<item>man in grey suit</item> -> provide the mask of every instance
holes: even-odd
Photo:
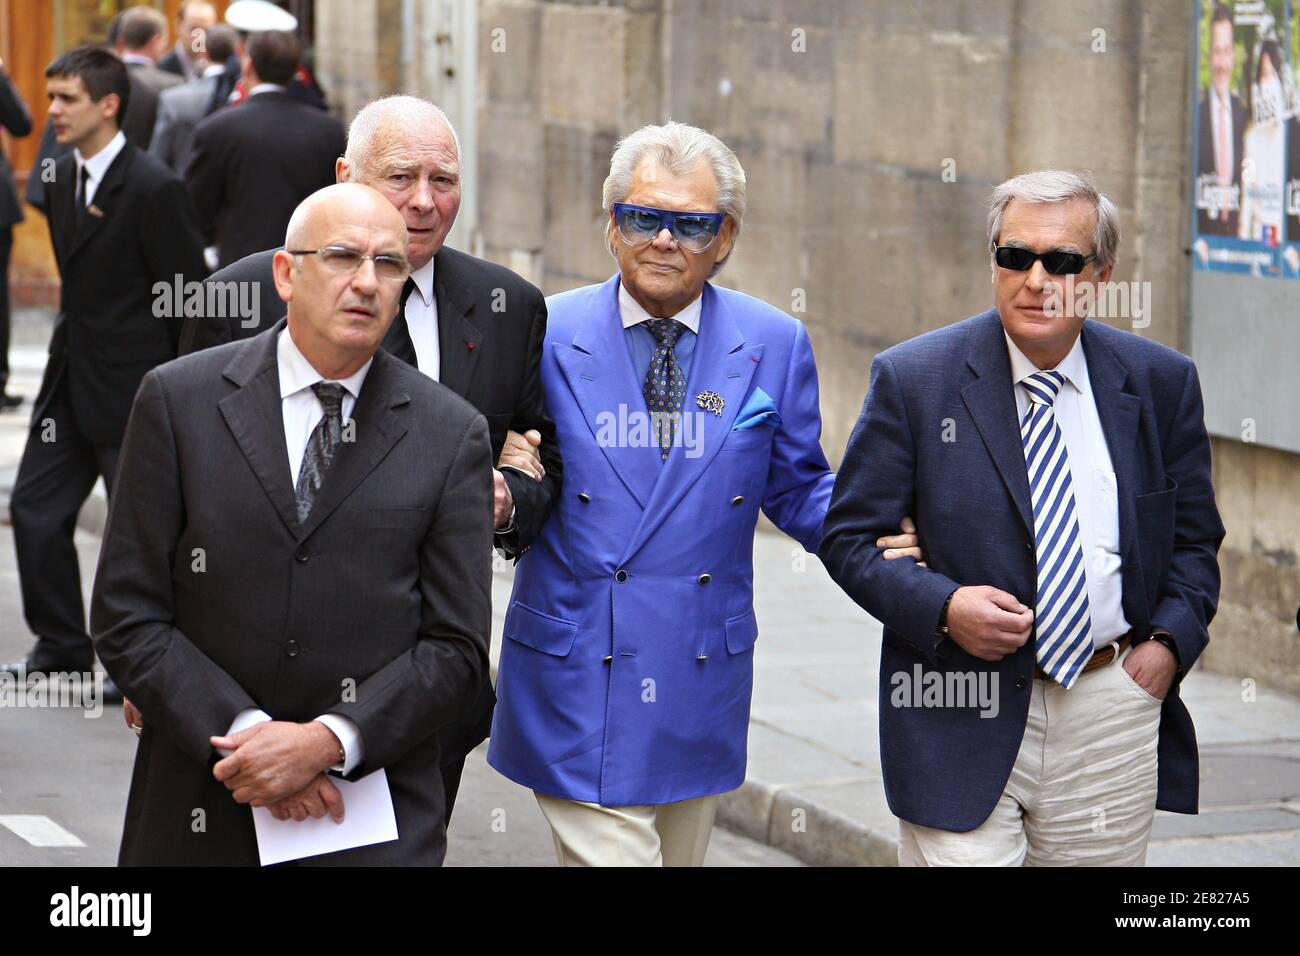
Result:
[[[308,858],[309,865],[441,864],[446,849],[439,730],[470,703],[488,667],[493,479],[485,418],[452,392],[379,348],[408,275],[407,232],[401,216],[379,192],[357,183],[319,191],[299,205],[275,260],[275,284],[289,308],[286,318],[256,337],[187,356],[148,373],[138,393],[124,444],[95,586],[91,625],[102,662],[144,714],[119,860],[126,865],[256,865],[260,859],[250,807],[266,807],[280,821],[343,815],[342,797],[330,774],[354,780],[384,769],[400,838]],[[196,807],[204,810],[205,828],[191,827]]]
[[[211,61],[201,65],[202,75],[193,80],[162,91],[159,97],[157,115],[148,152],[182,175],[190,155],[195,126],[208,114],[219,79],[226,69],[226,61],[235,55],[237,35],[233,29],[224,25],[214,25],[206,31],[206,49]]]

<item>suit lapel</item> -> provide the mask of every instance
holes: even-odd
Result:
[[[743,334],[711,284],[705,284],[698,335],[692,358],[683,407],[683,428],[688,427],[685,420],[690,416],[696,424],[699,449],[690,449],[684,444],[673,448],[667,462],[660,462],[658,477],[638,528],[630,540],[623,561],[629,560],[670,513],[674,502],[682,499],[705,472],[730,432],[763,352],[762,344],[746,348]],[[697,404],[696,396],[706,390],[722,395],[723,405],[720,416],[706,411]],[[658,449],[651,449],[658,458]]]
[[[53,240],[58,261],[62,269],[69,257],[69,252],[76,237],[76,188],[77,170],[75,156],[71,152],[57,161],[55,179],[49,191]]]
[[[297,538],[299,531],[294,490],[289,471],[280,395],[276,350],[277,336],[286,324],[282,318],[275,326],[241,344],[224,372],[225,377],[240,388],[220,401],[219,406],[231,433],[287,530]]]
[[[354,441],[341,443],[332,464],[326,473],[318,496],[307,519],[296,532],[300,541],[309,537],[374,469],[409,428],[410,395],[395,385],[393,371],[398,360],[380,350],[376,352],[374,361],[367,373],[353,411],[356,432]]]
[[[1034,533],[1030,492],[1009,360],[1002,326],[996,311],[990,310],[972,333],[967,364],[979,378],[961,389],[962,397],[1031,537]]]
[[[645,413],[645,404],[638,376],[632,366],[617,306],[618,279],[617,275],[606,282],[597,295],[596,303],[581,323],[570,345],[554,345],[556,361],[599,447],[613,469],[641,507],[645,508],[662,465],[655,450],[635,446],[618,436],[620,424],[627,421],[629,413]]]
[[[103,179],[96,189],[91,207],[100,211],[99,216],[87,210],[75,232],[67,253],[69,260],[111,219],[117,206],[115,195],[122,185],[132,160],[134,147],[128,142],[123,147],[106,172]],[[76,223],[75,194],[76,166],[74,157],[73,166],[74,192],[73,209],[73,222]]]
[[[461,280],[453,258],[440,251],[435,258],[434,279],[440,358],[439,381],[462,397],[468,397],[484,342],[484,331],[470,319],[475,307],[474,296]]]
[[[1124,579],[1123,602],[1125,614],[1129,621],[1144,620],[1149,611],[1133,606],[1145,593],[1136,551],[1136,494],[1140,484],[1138,449],[1141,399],[1125,391],[1128,373],[1113,351],[1102,342],[1093,330],[1093,320],[1084,322],[1082,335],[1092,392],[1116,476],[1120,537],[1120,549]]]

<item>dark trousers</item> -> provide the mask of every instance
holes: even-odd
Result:
[[[10,503],[25,621],[37,637],[31,665],[33,669],[91,670],[94,650],[87,632],[78,558],[73,539],[78,513],[101,475],[110,494],[120,446],[93,445],[79,432],[69,398],[66,374],[56,387],[48,407],[29,432]]]
[[[465,763],[465,756],[445,764],[441,765],[441,773],[444,785],[445,805],[444,824],[449,826]]]
[[[0,395],[5,392],[10,371],[8,356],[11,334],[11,320],[8,275],[13,239],[12,226],[0,227]]]

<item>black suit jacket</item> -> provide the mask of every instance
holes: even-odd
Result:
[[[129,142],[144,150],[149,148],[156,120],[160,94],[162,90],[179,84],[183,81],[181,77],[153,66],[137,63],[127,63],[130,84],[130,91],[126,112],[122,119],[121,127]]]
[[[1198,176],[1214,176],[1216,172],[1216,154],[1210,110],[1210,97],[1207,92],[1201,99],[1198,110],[1199,123],[1198,166]],[[1234,162],[1232,185],[1238,189],[1238,198],[1240,203],[1241,177],[1241,165],[1243,157],[1243,137],[1249,114],[1238,96],[1230,94],[1232,118],[1232,138]],[[1211,219],[1206,211],[1198,209],[1198,230],[1202,233],[1237,237],[1239,225],[1239,209],[1228,212],[1227,218]]]
[[[25,137],[31,132],[32,126],[30,113],[8,76],[0,71],[0,124],[14,137]],[[9,227],[23,220],[22,206],[17,194],[10,164],[4,153],[0,149],[0,228]],[[35,172],[39,177],[39,168]]]
[[[168,316],[174,296],[159,297],[154,290],[157,282],[173,289],[178,274],[186,281],[201,281],[206,275],[201,238],[185,186],[172,171],[128,142],[112,163],[94,194],[92,207],[77,225],[75,156],[68,153],[55,164],[55,181],[47,185],[48,214],[56,259],[62,279],[60,314],[51,340],[49,360],[34,408],[33,422],[39,422],[61,377],[66,374],[78,429],[94,444],[117,445],[121,442],[134,394],[145,371],[176,356],[183,316]]]
[[[303,860],[310,865],[440,865],[446,848],[437,728],[459,714],[488,670],[487,644],[490,627],[491,456],[483,417],[458,397],[380,350],[374,357],[353,412],[355,440],[341,444],[308,520],[299,525],[283,430],[276,349],[281,323],[256,338],[185,357],[152,371],[141,384],[124,445],[92,600],[91,627],[100,660],[145,717],[128,803],[120,860],[123,865],[257,865],[252,813],[212,777],[210,735],[223,734],[240,711],[258,707],[278,720],[303,722],[329,712],[353,720],[359,729],[365,756],[350,778],[387,770],[400,840]],[[193,832],[195,808],[204,810],[206,830]],[[196,548],[204,549],[205,569],[193,571]],[[355,695],[340,693],[351,679]]]
[[[440,381],[484,414],[488,422],[493,464],[499,459],[507,429],[521,433],[534,428],[542,434],[541,457],[547,474],[541,483],[508,469],[503,473],[516,505],[515,530],[494,536],[496,545],[515,558],[530,548],[561,489],[562,463],[554,424],[546,411],[540,376],[540,366],[547,316],[545,301],[539,290],[509,270],[444,246],[435,256],[434,281],[440,344]],[[213,275],[208,284],[255,290],[258,315],[242,317],[231,307],[220,316],[197,316],[187,319],[180,347],[183,354],[255,335],[283,316],[286,306],[275,291],[272,270],[275,248],[247,257]],[[489,735],[495,698],[489,677],[485,673],[476,699],[443,734],[446,761],[459,760]],[[399,310],[382,347],[413,366],[417,364],[403,315]]]
[[[292,212],[307,196],[335,182],[335,162],[345,149],[344,129],[334,116],[299,103],[285,93],[273,91],[254,95],[238,107],[223,109],[202,120],[195,129],[191,157],[185,176],[208,239],[216,241],[222,268],[252,253],[282,244]]]

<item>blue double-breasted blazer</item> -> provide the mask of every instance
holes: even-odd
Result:
[[[744,781],[757,621],[753,610],[752,546],[759,509],[809,551],[816,551],[835,478],[821,449],[817,374],[809,338],[801,322],[748,295],[706,284],[683,412],[696,418],[679,426],[686,442],[663,461],[659,448],[610,423],[645,410],[641,370],[633,368],[619,314],[617,275],[606,282],[551,297],[541,376],[565,465],[564,488],[534,546],[520,559],[505,625],[488,762],[512,781],[553,796],[614,806],[668,803],[732,790]],[[699,406],[696,397],[709,392],[722,397],[718,415]]]

